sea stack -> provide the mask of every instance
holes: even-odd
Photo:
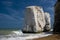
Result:
[[[36,6],[28,6],[27,8],[26,6],[25,13],[25,19],[24,28],[21,30],[25,33],[34,33],[41,32],[45,30],[47,31],[50,30],[50,26],[51,28],[50,23],[50,18],[49,14],[44,12],[42,7]]]
[[[46,32],[51,30],[51,18],[50,13],[46,12],[45,13],[45,19],[46,23],[44,28],[44,32],[45,30]]]
[[[54,20],[55,18],[54,23],[54,28],[53,33],[56,34],[60,34],[60,0],[57,0],[56,4],[55,5],[55,14],[54,18],[55,16]]]

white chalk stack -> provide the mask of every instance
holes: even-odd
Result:
[[[22,31],[25,32],[30,32],[28,33],[33,32],[41,32],[45,30],[50,30],[51,25],[50,27],[51,23],[50,22],[50,17],[49,13],[46,13],[44,12],[42,7],[36,6],[28,6],[27,8],[26,6],[25,15],[25,22],[24,27]],[[47,24],[48,22],[48,26]]]

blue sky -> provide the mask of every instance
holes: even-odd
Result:
[[[25,7],[34,5],[38,6],[42,6],[45,12],[49,12],[51,16],[51,20],[52,20],[51,22],[53,23],[53,19],[54,17],[53,18],[54,12],[54,5],[56,2],[56,0],[0,0],[0,28],[22,28],[24,23],[24,16],[25,12],[24,14]]]

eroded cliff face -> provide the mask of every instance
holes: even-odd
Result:
[[[55,5],[55,19],[54,22],[55,20],[54,24],[54,28],[53,33],[60,33],[60,1],[58,0],[56,4]]]
[[[50,14],[47,12],[45,12],[45,19],[46,23],[44,29],[44,31],[50,31],[51,27],[51,21]]]
[[[25,25],[24,25],[23,32],[41,32],[44,31],[44,26],[46,28],[46,30],[49,30],[50,28],[49,27],[52,27],[49,24],[50,23],[50,19],[49,18],[50,18],[49,14],[46,13],[46,15],[45,14],[43,10],[42,7],[39,7],[39,6],[28,6],[28,7],[27,6],[25,11]],[[48,25],[46,26],[46,23],[48,23]],[[47,22],[46,22],[47,19]],[[45,16],[47,16],[45,17]],[[46,26],[46,27],[45,26]],[[49,27],[48,27],[49,26]]]

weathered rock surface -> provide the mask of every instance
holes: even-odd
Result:
[[[45,18],[46,24],[44,28],[44,31],[50,31],[51,27],[51,21],[50,14],[47,12],[45,12]]]
[[[25,25],[24,25],[25,27],[23,28],[23,32],[42,32],[44,30],[44,26],[47,30],[49,30],[49,28],[48,27],[50,27],[50,25],[46,25],[47,22],[48,22],[48,24],[50,23],[50,17],[49,17],[49,14],[46,13],[46,15],[45,14],[43,10],[42,7],[38,7],[38,6],[28,6],[28,7],[27,6],[25,11]],[[47,19],[47,22],[46,21],[45,19]],[[45,17],[45,16],[47,16]],[[48,17],[46,18],[46,17]],[[47,27],[47,26],[49,26]],[[46,26],[46,27],[45,27]]]
[[[60,0],[58,0],[56,4],[55,5],[55,18],[54,22],[55,20],[54,24],[54,28],[53,33],[59,33],[60,35]]]

